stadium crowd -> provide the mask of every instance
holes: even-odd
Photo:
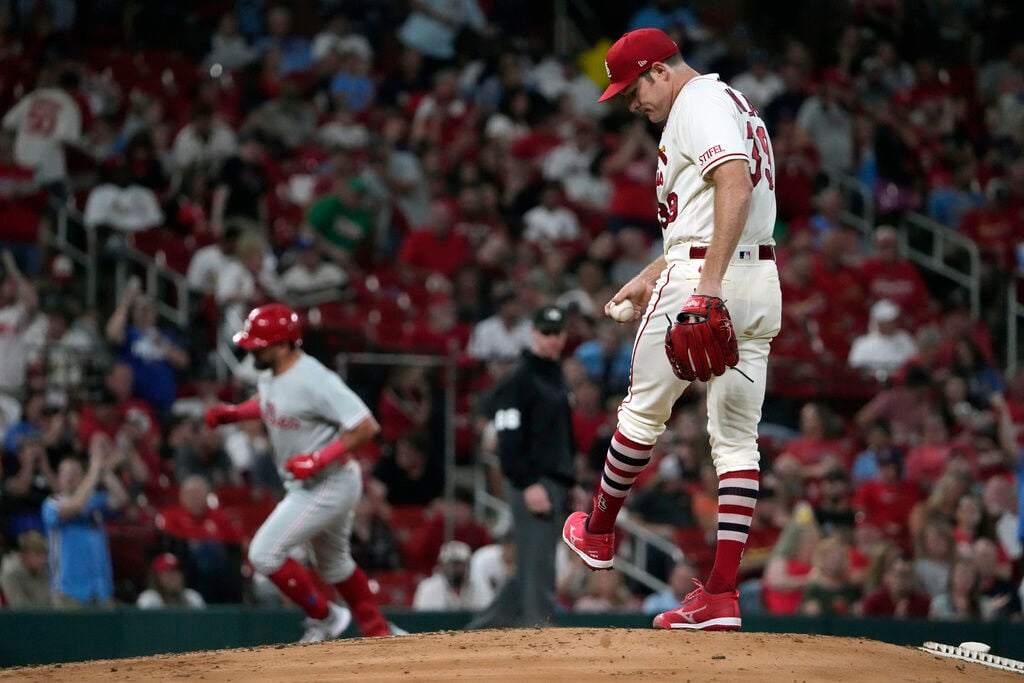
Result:
[[[1024,235],[1024,42],[1010,32],[1022,13],[1013,1],[869,0],[819,3],[788,30],[783,10],[731,11],[708,3],[653,0],[634,10],[597,9],[578,18],[581,36],[556,55],[550,40],[551,10],[496,0],[140,3],[0,0],[0,244],[4,268],[0,294],[0,550],[0,599],[10,607],[275,601],[280,598],[247,567],[246,544],[282,490],[260,423],[210,429],[201,419],[206,407],[253,391],[245,374],[227,375],[216,354],[252,306],[277,299],[302,312],[306,350],[328,361],[351,350],[456,355],[455,424],[445,424],[445,369],[407,365],[352,367],[348,379],[376,411],[382,437],[359,454],[368,482],[353,531],[354,557],[376,580],[384,603],[430,609],[483,607],[515,561],[504,533],[474,516],[474,490],[444,501],[443,436],[451,427],[460,469],[484,468],[493,436],[475,413],[481,397],[529,342],[530,313],[549,302],[566,309],[570,338],[563,366],[573,394],[579,481],[588,488],[599,472],[629,374],[633,329],[603,318],[603,304],[661,248],[653,194],[657,132],[615,104],[598,105],[607,41],[626,29],[653,25],[671,33],[697,71],[718,73],[749,97],[767,121],[774,147],[784,325],[773,345],[762,438],[762,490],[742,567],[744,612],[984,619],[1021,619],[1024,384],[1018,349],[1003,348],[1006,285],[1016,278]],[[684,550],[683,562],[652,551],[646,568],[672,588],[650,595],[617,571],[588,573],[567,557],[560,563],[559,596],[566,611],[664,610],[674,606],[714,558],[717,482],[708,454],[703,396],[699,385],[684,396],[629,506],[634,519]],[[980,312],[964,293],[899,254],[901,217],[916,210],[977,243],[984,256]],[[188,326],[170,326],[157,305],[179,306],[175,292],[113,277],[129,246],[186,279],[192,315]],[[42,237],[67,217],[73,244],[95,237],[99,304],[86,306],[83,269]],[[877,221],[866,234],[846,217],[864,201],[839,190],[841,178],[856,178],[869,192]],[[458,540],[442,545],[448,519]]]

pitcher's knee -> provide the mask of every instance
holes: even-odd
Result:
[[[654,444],[658,438],[666,429],[665,420],[658,421],[635,411],[626,406],[622,406],[618,413],[618,424],[617,428],[620,434],[633,441],[640,444]]]

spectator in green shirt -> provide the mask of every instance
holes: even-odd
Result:
[[[364,182],[347,174],[338,176],[331,192],[312,204],[307,213],[306,220],[325,254],[349,272],[361,249],[370,242],[372,230],[372,218],[367,206]]]

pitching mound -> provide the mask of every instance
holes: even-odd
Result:
[[[748,633],[699,633],[606,629],[539,629],[428,633],[387,639],[350,639],[312,645],[285,645],[5,670],[0,675],[24,681],[60,680],[73,681],[117,680],[150,681],[182,680],[227,681],[451,681],[505,680],[521,682],[630,680],[637,679],[732,683],[738,681],[828,681],[832,683],[847,681],[1022,681],[1017,674],[927,654],[915,649],[870,640],[800,635]]]

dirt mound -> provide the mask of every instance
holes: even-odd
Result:
[[[1001,680],[1021,682],[1020,675],[871,640],[788,634],[738,633],[696,633],[627,629],[562,629],[427,633],[387,639],[347,639],[312,645],[283,645],[14,669],[0,671],[0,678],[15,678],[22,681],[166,680],[243,681],[424,681],[477,680],[543,683],[548,681],[659,680],[691,680],[697,683],[751,681],[759,683],[805,681],[900,681]]]

